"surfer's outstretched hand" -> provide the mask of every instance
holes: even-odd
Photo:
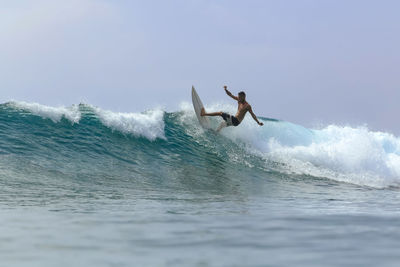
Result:
[[[257,123],[261,126],[265,125],[261,122]]]
[[[227,87],[228,86],[224,85],[224,89],[227,94],[228,94],[229,90],[228,92]]]

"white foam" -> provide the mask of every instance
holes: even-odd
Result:
[[[64,117],[73,123],[79,123],[81,116],[81,114],[79,110],[79,106],[75,105],[68,107],[61,106],[59,107],[54,107],[43,105],[36,103],[31,103],[20,101],[13,101],[8,104],[15,108],[27,111],[35,115],[41,116],[42,118],[46,118],[50,119],[54,122],[58,122]]]
[[[164,126],[165,128],[164,119],[164,113],[161,109],[151,110],[141,113],[122,113],[105,110],[96,107],[92,107],[95,112],[103,124],[113,130],[116,130],[126,134],[132,134],[135,136],[139,136],[144,137],[150,140],[154,140],[158,138],[165,139]]]
[[[263,156],[267,161],[282,162],[280,171],[299,174],[304,174],[356,184],[380,188],[400,185],[400,138],[388,133],[371,131],[364,127],[355,127],[331,125],[321,129],[310,129],[284,121],[264,121],[264,126],[260,127],[248,113],[239,127],[229,127],[222,130],[221,134],[235,142],[246,147],[250,152]],[[223,111],[233,114],[236,112],[236,107],[232,105],[214,104],[205,108],[210,112]],[[185,113],[190,111],[190,105],[185,104]],[[222,118],[215,117],[216,125]],[[196,121],[194,117],[190,119]]]
[[[314,137],[312,141],[309,145],[305,145],[289,146],[273,140],[268,141],[269,154],[273,157],[281,161],[289,164],[292,171],[316,176],[320,176],[351,183],[376,187],[398,186],[400,182],[400,139],[388,133],[376,132],[369,131],[366,127],[359,127],[357,128],[332,125],[320,130],[314,130]]]

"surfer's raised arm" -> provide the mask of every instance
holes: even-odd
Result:
[[[235,96],[228,90],[226,85],[225,84],[224,89],[227,95],[231,97],[237,101],[240,99],[236,96]]]
[[[251,106],[249,104],[248,110],[251,115],[253,118],[258,124],[258,125],[263,126],[263,123],[258,121],[257,117],[256,116],[252,110]]]

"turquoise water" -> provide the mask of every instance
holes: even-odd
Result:
[[[332,125],[315,129],[309,129],[287,122],[262,118],[265,126],[259,127],[247,117],[240,127],[224,129],[221,135],[202,131],[189,104],[184,104],[179,112],[152,110],[141,113],[118,113],[87,105],[77,105],[69,107],[50,107],[32,103],[12,102],[0,105],[0,261],[2,266],[397,266],[399,261],[400,229],[399,189],[400,173],[400,139],[388,133],[370,131],[366,128]],[[207,108],[232,111],[235,107],[215,105]],[[212,122],[216,126],[219,121],[216,117]]]

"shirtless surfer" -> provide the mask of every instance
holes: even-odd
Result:
[[[238,108],[237,112],[235,116],[225,113],[221,111],[221,112],[206,113],[204,108],[202,108],[201,112],[201,116],[220,116],[225,120],[220,125],[217,130],[218,133],[222,128],[229,126],[237,126],[241,123],[245,116],[248,111],[256,122],[261,126],[263,126],[263,123],[258,121],[258,120],[255,114],[253,113],[251,105],[245,100],[246,96],[246,95],[243,91],[239,92],[238,96],[235,96],[228,90],[226,85],[225,84],[224,89],[227,95],[238,101]]]

